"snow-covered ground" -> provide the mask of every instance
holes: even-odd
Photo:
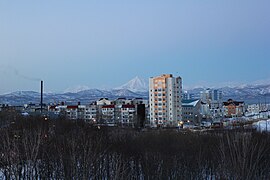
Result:
[[[262,120],[255,123],[253,123],[253,126],[257,131],[262,132],[270,132],[270,119],[266,120]]]

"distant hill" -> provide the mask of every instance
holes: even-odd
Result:
[[[249,104],[252,103],[263,103],[267,102],[270,103],[270,84],[266,84],[264,85],[260,84],[258,85],[245,85],[233,87],[228,87],[216,88],[223,92],[223,97],[224,101],[231,98],[237,100],[242,100]],[[187,92],[199,95],[198,94],[206,88],[195,88],[187,91]]]
[[[122,97],[129,98],[148,98],[148,92],[144,92],[136,93],[126,89],[103,90],[95,89],[90,89],[88,90],[80,91],[76,93],[70,93],[72,92],[64,93],[44,93],[44,102],[47,103],[54,103],[65,102],[69,104],[73,104],[79,102],[83,104],[88,104],[101,98],[104,97],[111,99],[124,98]],[[36,92],[28,91],[17,91],[19,92],[15,92],[3,95],[0,95],[0,104],[21,105],[29,103],[39,103],[40,101],[40,93]]]
[[[143,98],[148,99],[148,83],[144,80],[138,77],[136,77],[131,80],[123,85],[117,88],[109,90],[93,89],[88,89],[88,87],[84,86],[79,87],[74,90],[70,89],[65,92],[61,93],[44,93],[44,103],[53,103],[66,102],[72,104],[79,102],[83,104],[87,104],[94,101],[104,97],[111,99],[124,98]],[[237,100],[242,100],[248,103],[259,103],[270,102],[270,83],[250,85],[244,85],[233,87],[228,87],[216,88],[223,91],[223,99],[226,100],[230,98]],[[40,93],[32,91],[18,91],[7,94],[0,95],[0,104],[21,105],[29,103],[40,103]],[[197,88],[192,89],[188,90],[189,93],[193,93],[199,96],[200,92],[206,88]]]

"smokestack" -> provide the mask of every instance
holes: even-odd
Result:
[[[43,81],[41,81],[41,103],[40,101],[41,107],[41,114],[43,110]]]

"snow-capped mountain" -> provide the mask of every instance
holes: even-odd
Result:
[[[137,75],[136,77],[132,79],[128,82],[114,89],[125,89],[135,92],[144,92],[148,91],[148,83],[145,79],[139,78]]]
[[[81,88],[70,89],[64,93],[44,93],[44,103],[58,103],[63,101],[69,103],[73,103],[80,102],[86,104],[97,100],[101,98],[117,99],[118,98],[148,98],[148,83],[144,80],[138,77],[136,77],[127,83],[117,88],[109,90],[95,89],[90,89],[86,86],[81,86]],[[223,99],[226,100],[230,98],[237,100],[242,100],[249,103],[257,103],[260,101],[265,101],[270,102],[270,82],[265,84],[261,84],[245,85],[233,87],[228,86],[220,88],[215,88],[222,90],[223,94]],[[40,93],[32,91],[18,91],[8,94],[0,95],[0,104],[21,105],[32,102],[33,103],[40,103]],[[198,88],[189,89],[188,93],[196,94],[198,98],[200,96],[200,92],[206,88],[204,87],[196,87]]]
[[[77,86],[68,88],[63,92],[66,93],[77,93],[81,91],[89,90],[90,88],[87,86],[83,85],[79,85]]]
[[[68,104],[73,104],[79,102],[83,104],[88,104],[101,98],[117,99],[118,98],[130,98],[128,99],[137,98],[148,98],[148,93],[146,92],[134,92],[127,89],[119,89],[107,90],[91,89],[87,89],[89,90],[80,91],[76,93],[69,92],[65,93],[51,94],[53,93],[44,93],[43,98],[44,96],[44,103],[56,103],[65,102]],[[19,91],[19,92],[10,93],[8,94],[0,95],[0,104],[19,105],[21,105],[31,103],[39,104],[40,102],[40,93],[38,92]]]
[[[222,91],[223,95],[223,100],[226,100],[231,98],[236,100],[240,100],[244,101],[248,103],[256,103],[264,101],[268,101],[266,102],[270,103],[270,82],[269,84],[259,85],[250,85],[244,84],[246,85],[240,85],[233,87],[228,86],[219,88],[215,88],[213,89],[218,89]],[[189,94],[190,93],[196,95],[196,97],[200,97],[200,92],[206,89],[207,88],[199,87],[198,87],[193,89],[187,90]]]

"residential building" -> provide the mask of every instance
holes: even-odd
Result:
[[[75,105],[64,105],[63,103],[60,105],[52,105],[48,107],[49,114],[50,113],[52,113],[57,116],[64,116],[72,120],[83,120],[87,122],[95,123],[96,122],[97,114],[97,110],[96,105],[79,105],[81,104]],[[52,114],[51,115],[52,117]]]
[[[211,89],[209,92],[209,96],[212,101],[218,101],[222,100],[223,95],[222,97],[222,91],[220,90],[215,89]]]
[[[195,125],[200,125],[202,117],[201,114],[201,100],[199,99],[195,99],[193,100],[182,100],[182,121],[185,122],[189,122]]]
[[[97,101],[96,102],[97,106],[110,105],[112,104],[112,101],[108,100],[108,98],[102,98]]]
[[[129,105],[133,102],[130,102],[133,100],[129,99],[123,98],[119,98],[117,99],[112,102],[115,106],[115,123],[123,125],[122,116],[122,106],[125,105]]]
[[[201,103],[201,114],[203,119],[206,120],[210,120],[212,118],[210,110],[210,105],[206,103],[202,102]]]
[[[242,117],[244,114],[245,110],[244,106],[244,102],[242,101],[235,101],[231,99],[230,98],[227,102],[223,102],[223,108],[225,117]]]
[[[200,92],[200,98],[203,103],[206,103],[210,105],[210,89],[209,88]]]
[[[128,104],[132,104],[132,100],[130,99],[123,98],[119,98],[115,100],[112,102],[112,103],[116,105],[116,106]]]
[[[182,99],[185,100],[195,99],[195,95],[196,94],[190,93],[187,91],[186,90],[183,94],[183,95]]]
[[[103,123],[114,123],[112,124],[116,123],[115,120],[115,105],[104,105],[103,107],[102,105],[101,112],[102,112],[100,122]]]
[[[250,104],[252,105],[247,105],[247,110],[246,114],[249,115],[256,115],[260,113],[260,104]]]
[[[201,92],[201,95],[200,95],[202,103],[204,104],[204,110],[206,110],[208,105],[210,113],[211,120],[212,119],[220,119],[223,115],[222,109],[223,105],[222,98],[222,91],[217,89],[211,89],[209,88]],[[206,118],[207,113],[205,111],[204,114]]]
[[[99,100],[88,105],[82,105],[79,103],[76,105],[66,105],[63,103],[56,105],[50,105],[48,108],[50,115],[55,117],[64,116],[69,119],[76,120],[84,120],[84,121],[92,124],[115,125],[135,127],[144,127],[146,120],[147,109],[148,105],[148,101],[141,98],[129,99],[123,98],[119,98],[113,101],[106,98],[103,98]]]
[[[163,74],[163,75],[155,77],[151,77],[149,81],[149,89],[150,117],[150,126],[153,127],[177,127],[181,120],[181,111],[182,81],[181,77],[175,77],[174,78],[172,74]]]
[[[98,117],[98,108],[96,104],[89,104],[91,105],[87,106],[85,115],[86,115],[85,119],[90,123],[97,123]]]
[[[78,105],[70,105],[66,106],[66,117],[69,119],[76,120],[80,118],[78,115],[78,109],[79,109]]]
[[[132,105],[128,104],[126,105],[122,105],[121,110],[120,122],[122,126],[134,126],[135,118],[136,108],[135,110],[135,105]]]
[[[222,95],[222,91],[217,89],[211,89],[209,88],[205,90],[200,92],[201,94],[200,93],[200,97],[202,101],[202,102],[206,103],[211,104],[211,102],[214,103],[221,102],[223,97]],[[213,108],[215,108],[214,106]]]

